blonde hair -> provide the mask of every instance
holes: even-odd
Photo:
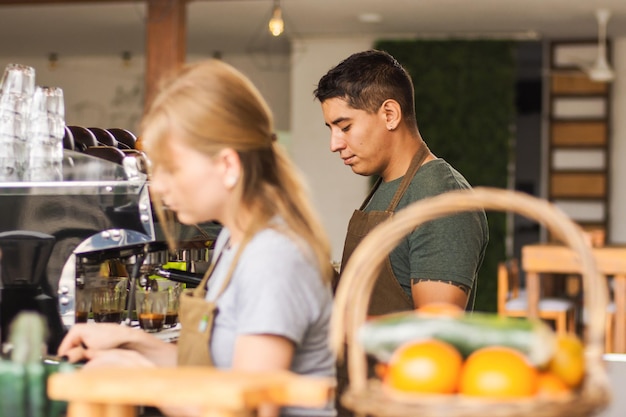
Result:
[[[330,280],[331,272],[329,241],[310,202],[307,188],[297,169],[277,142],[274,130],[272,113],[260,93],[247,77],[231,66],[219,60],[208,60],[185,66],[174,77],[165,82],[150,106],[142,121],[142,145],[154,166],[168,163],[167,147],[163,145],[173,128],[182,133],[181,138],[185,144],[209,156],[213,156],[226,147],[238,152],[242,168],[242,176],[237,185],[239,204],[236,210],[245,210],[251,217],[247,225],[243,225],[245,233],[244,242],[248,241],[256,232],[265,227],[280,228],[299,244],[306,243],[312,250],[303,250],[307,256],[312,253],[325,279]],[[172,219],[167,217],[157,197],[155,204],[158,216],[166,226],[164,231],[172,245]],[[285,228],[271,222],[276,215],[284,219]]]

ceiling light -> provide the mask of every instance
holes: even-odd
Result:
[[[271,34],[276,37],[281,35],[284,30],[284,22],[282,18],[282,12],[280,7],[279,0],[275,0],[274,4],[271,18],[268,24],[268,27]]]

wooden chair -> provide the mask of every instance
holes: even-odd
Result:
[[[524,288],[520,288],[519,277],[519,263],[517,259],[513,259],[506,262],[501,262],[498,266],[498,291],[497,301],[499,314],[512,317],[526,317],[528,314],[528,303]],[[560,334],[564,334],[569,332],[574,333],[576,330],[575,321],[576,315],[575,302],[564,298],[547,297],[540,299],[539,305],[539,317],[554,323],[556,332]]]
[[[605,353],[615,352],[614,338],[615,330],[614,331],[615,323],[615,303],[611,301],[607,307],[605,331]]]

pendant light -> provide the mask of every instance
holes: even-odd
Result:
[[[271,19],[269,20],[268,27],[271,34],[276,37],[280,36],[284,30],[284,22],[282,16],[282,11],[278,0],[274,0],[274,5],[273,7]]]

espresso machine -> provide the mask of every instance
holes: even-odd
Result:
[[[78,152],[64,150],[63,180],[47,182],[0,182],[0,331],[1,343],[6,343],[10,322],[21,310],[39,311],[47,320],[49,329],[48,349],[51,354],[55,352],[68,327],[62,318],[64,310],[73,304],[75,292],[75,277],[62,282],[63,271],[77,248],[86,241],[96,242],[102,245],[120,246],[138,242],[152,242],[158,239],[149,198],[147,177],[140,168],[141,161],[132,156],[119,164]]]

